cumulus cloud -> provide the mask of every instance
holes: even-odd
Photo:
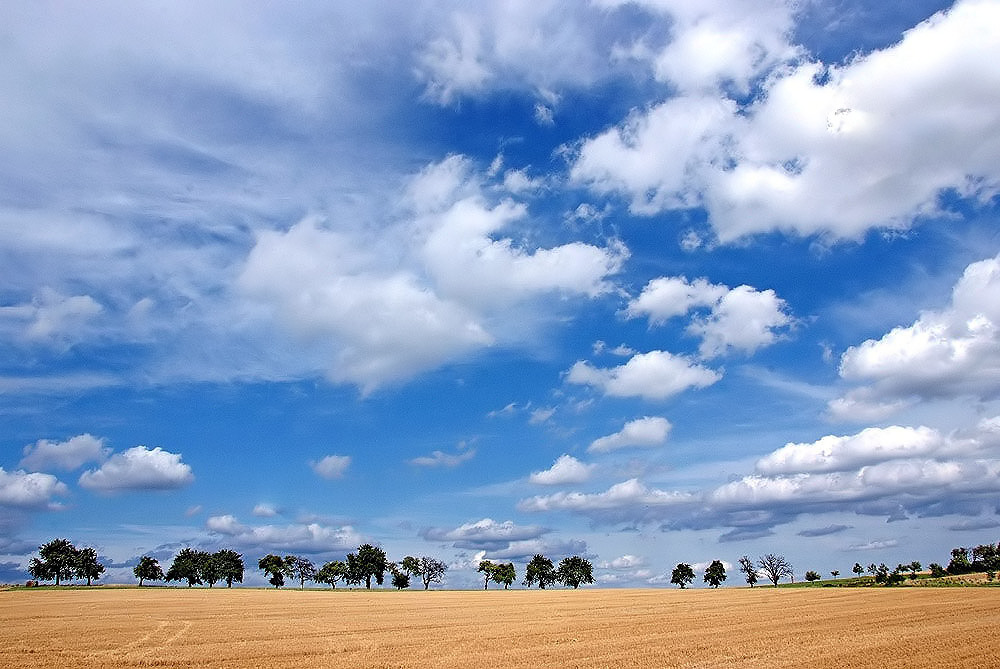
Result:
[[[713,384],[721,378],[721,373],[702,366],[687,357],[662,351],[634,354],[624,365],[612,368],[597,368],[584,361],[579,361],[567,372],[566,379],[569,383],[592,386],[610,396],[621,397],[639,397],[651,400],[663,400],[691,388],[702,388]]]
[[[95,437],[88,433],[84,433],[61,442],[41,439],[34,444],[30,444],[24,447],[23,454],[20,466],[33,471],[39,471],[50,468],[66,470],[75,470],[87,462],[102,461],[110,454],[111,449],[105,446],[105,439]]]
[[[622,430],[614,434],[601,437],[593,441],[588,448],[588,452],[607,452],[632,447],[656,447],[665,443],[672,427],[671,423],[667,419],[660,417],[643,417],[626,423]]]
[[[339,552],[354,548],[365,540],[352,526],[335,527],[314,522],[283,525],[268,524],[256,526],[243,525],[231,514],[209,517],[206,522],[206,529],[213,533],[226,537],[227,542],[242,548],[281,551],[297,551],[321,553]]]
[[[325,479],[331,480],[343,477],[352,460],[350,456],[332,455],[328,455],[317,461],[309,461],[309,466],[316,474]]]
[[[60,504],[54,501],[53,497],[68,495],[68,488],[53,475],[41,473],[30,473],[20,470],[9,472],[0,467],[0,506],[28,509],[60,509]]]
[[[621,523],[661,522],[664,529],[707,528],[730,528],[719,540],[740,540],[769,535],[774,526],[790,522],[805,513],[852,512],[898,519],[913,515],[969,514],[993,509],[1000,486],[1000,460],[993,455],[997,446],[995,434],[982,428],[944,436],[929,428],[888,427],[870,428],[854,435],[824,437],[810,444],[788,444],[758,460],[756,471],[720,485],[699,490],[666,490],[647,486],[635,478],[614,485],[602,492],[561,492],[522,499],[517,507],[524,512],[572,512],[599,522]]]
[[[79,483],[82,487],[99,492],[106,493],[146,490],[166,490],[184,487],[195,479],[190,466],[182,462],[180,454],[168,452],[159,447],[149,449],[144,446],[137,446],[123,452],[112,455],[101,467],[84,472],[79,479]]]
[[[842,355],[839,369],[841,377],[848,381],[866,383],[830,403],[830,413],[839,418],[858,420],[857,415],[885,416],[915,401],[939,398],[976,397],[983,399],[995,397],[1000,388],[1000,312],[1000,256],[969,264],[953,289],[950,306],[940,311],[926,311],[910,326],[894,328],[879,339],[871,339],[850,348]]]
[[[596,465],[586,464],[567,454],[562,454],[549,469],[532,473],[529,478],[529,482],[541,485],[561,485],[584,482],[589,479]]]
[[[638,297],[630,301],[626,311],[628,317],[647,316],[652,324],[662,323],[673,317],[682,316],[694,309],[707,308],[707,315],[696,315],[687,328],[688,334],[701,338],[702,342],[699,351],[703,358],[710,358],[725,354],[730,348],[752,353],[762,347],[772,344],[777,338],[777,330],[790,325],[792,321],[786,310],[786,303],[771,290],[760,291],[749,286],[742,285],[732,289],[724,285],[710,283],[702,277],[690,283],[686,277],[662,277],[649,281]]]
[[[1000,46],[1000,36],[984,27],[1000,21],[1000,9],[990,0],[966,0],[914,27],[898,43],[833,67],[802,59],[771,70],[763,83],[763,93],[747,106],[684,82],[681,95],[632,114],[623,124],[582,142],[572,166],[571,177],[601,193],[619,192],[630,198],[632,211],[642,214],[699,206],[707,208],[710,223],[722,241],[773,230],[856,238],[872,227],[907,228],[915,217],[935,211],[940,192],[950,189],[968,197],[991,198],[1000,183],[1000,141],[992,130],[1000,117],[1000,76],[992,64]],[[667,63],[683,64],[682,68],[666,66],[660,70],[667,79],[690,70],[690,61],[680,59],[690,46],[707,40],[722,41],[727,31],[708,22],[683,34],[666,48]],[[762,52],[773,55],[772,65],[795,53],[791,47],[774,42]],[[744,49],[754,42],[729,38],[732,49]],[[668,9],[678,16],[680,11],[672,3]],[[721,71],[720,76],[741,79]]]
[[[540,526],[520,526],[511,521],[498,522],[488,517],[473,523],[464,524],[452,529],[432,527],[421,530],[421,536],[428,541],[449,542],[456,548],[494,552],[506,549],[513,543],[538,539],[550,531]]]
[[[267,518],[274,517],[280,514],[279,509],[272,504],[268,503],[259,503],[252,509],[252,514],[257,517]]]

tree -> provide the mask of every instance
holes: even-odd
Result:
[[[316,575],[314,580],[319,583],[325,583],[330,585],[335,589],[337,580],[346,579],[347,573],[347,566],[345,562],[337,560],[325,563],[319,570]]]
[[[188,581],[188,587],[202,583],[203,564],[206,554],[191,548],[184,548],[175,557],[165,576],[166,581]]]
[[[744,555],[739,560],[739,570],[744,573],[747,582],[751,588],[756,584],[759,576],[754,563],[748,556]]]
[[[317,574],[316,567],[312,561],[303,557],[291,555],[285,557],[286,573],[291,577],[299,579],[300,583],[300,589],[304,589],[304,584],[306,580],[314,580]]]
[[[775,588],[780,579],[787,576],[790,577],[793,575],[793,567],[783,556],[770,553],[760,557],[758,563],[762,572],[772,583]]]
[[[874,563],[870,563],[867,568],[867,571],[873,576],[875,576],[878,571],[878,567],[879,566]]]
[[[937,578],[941,578],[947,576],[948,574],[947,570],[938,563],[932,563],[928,566],[932,577]]]
[[[806,581],[812,582],[817,581],[821,579],[821,575],[817,572],[812,570],[806,571],[805,577]]]
[[[266,574],[272,575],[269,581],[276,589],[284,585],[284,575],[290,575],[285,560],[279,555],[269,554],[259,559],[258,568]]]
[[[922,564],[918,561],[913,561],[909,564],[905,565],[905,569],[911,572],[910,580],[916,580],[918,572],[922,570]]]
[[[523,585],[530,587],[536,583],[541,590],[559,581],[552,560],[540,554],[535,554],[531,561],[527,564]]]
[[[830,572],[833,579],[837,579],[838,578],[840,573],[839,570],[833,570]]]
[[[494,569],[493,580],[499,584],[503,584],[505,591],[516,579],[516,571],[513,563],[505,563],[501,564],[496,564]]]
[[[723,564],[720,560],[714,560],[706,570],[704,575],[703,580],[714,588],[718,588],[721,583],[726,580],[727,576],[725,568]]]
[[[134,574],[139,581],[139,586],[142,587],[144,580],[155,581],[164,580],[164,574],[161,567],[155,558],[148,556],[142,556],[133,570]]]
[[[222,579],[220,562],[215,554],[204,552],[200,555],[200,575],[203,582],[208,584],[210,588],[214,587],[214,584]]]
[[[496,572],[497,565],[488,560],[482,560],[479,564],[477,571],[484,574],[484,590],[488,589],[488,583],[493,579]]]
[[[420,561],[418,558],[411,556],[405,556],[400,564],[400,570],[410,575],[420,575]]]
[[[396,590],[401,590],[410,586],[410,575],[405,571],[398,569],[395,564],[391,564],[392,581],[392,585],[398,589]]]
[[[378,585],[383,585],[384,577],[389,565],[385,552],[380,548],[367,543],[359,547],[358,552],[347,555],[350,578],[358,578],[357,582],[364,580],[367,589],[371,589],[371,582],[374,577]]]
[[[88,586],[92,585],[92,580],[97,580],[105,570],[105,566],[98,561],[98,556],[95,549],[88,547],[77,551],[74,571],[77,578],[86,578]]]
[[[593,566],[590,561],[582,557],[574,555],[561,560],[556,572],[558,581],[567,586],[576,589],[582,584],[590,584],[594,583],[593,570]]]
[[[239,553],[230,549],[222,549],[214,554],[213,558],[217,566],[220,578],[226,582],[227,587],[231,588],[234,581],[242,583],[245,567],[242,555]]]
[[[969,552],[967,548],[963,547],[956,547],[951,552],[951,560],[947,567],[947,571],[951,574],[964,574],[972,571],[972,566],[969,560]]]
[[[686,563],[678,563],[676,567],[673,570],[671,576],[671,583],[677,585],[682,589],[686,588],[687,584],[693,581],[695,575],[692,566]]]
[[[856,562],[852,570],[856,575],[859,579],[862,576],[865,570],[861,564]]]
[[[29,562],[29,571],[34,578],[40,580],[50,580],[54,579],[57,586],[65,579],[72,579],[76,572],[77,556],[78,551],[74,545],[67,539],[58,538],[39,546],[39,558],[33,558]]]
[[[448,567],[444,562],[430,557],[423,556],[418,559],[417,570],[415,573],[419,575],[424,585],[424,589],[427,590],[431,582],[440,583]],[[407,560],[404,557],[404,566]]]

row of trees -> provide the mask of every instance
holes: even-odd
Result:
[[[782,578],[793,577],[793,566],[781,555],[769,553],[761,556],[756,563],[745,555],[739,559],[739,569],[744,575],[747,583],[753,588],[763,574],[775,587]],[[703,578],[704,582],[714,588],[719,587],[727,578],[725,566],[720,560],[713,560],[706,569]],[[683,589],[694,580],[695,574],[692,566],[687,563],[678,563],[671,573],[671,583],[677,585]]]
[[[349,553],[344,561],[337,560],[328,562],[317,568],[313,562],[303,557],[291,555],[282,557],[270,553],[259,560],[257,567],[270,576],[269,582],[276,588],[283,586],[285,577],[298,579],[302,588],[307,580],[327,584],[335,588],[337,583],[342,581],[347,585],[365,584],[366,589],[370,589],[373,580],[379,585],[383,584],[387,574],[391,575],[393,586],[400,590],[411,586],[411,577],[418,576],[426,591],[432,583],[441,583],[448,566],[439,560],[426,556],[406,556],[400,563],[390,562],[382,549],[370,544],[364,544],[355,552]]]
[[[68,539],[57,538],[39,547],[39,557],[30,559],[28,567],[29,572],[34,579],[47,581],[53,579],[58,586],[62,580],[75,578],[86,579],[89,587],[106,569],[99,561],[95,548],[77,548]]]
[[[577,555],[564,558],[556,568],[552,560],[541,554],[535,554],[527,565],[523,585],[529,587],[537,585],[541,590],[558,583],[576,589],[582,584],[594,583],[592,562]],[[488,585],[491,580],[507,589],[517,579],[515,567],[512,563],[497,564],[486,559],[479,563],[478,571],[484,574],[484,589],[488,589]]]

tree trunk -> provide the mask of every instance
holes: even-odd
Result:
[[[370,590],[371,588],[371,582],[372,576],[370,575],[366,577],[366,589]]]

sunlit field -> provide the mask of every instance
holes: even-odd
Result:
[[[993,666],[1000,654],[1000,589],[961,588],[857,589],[584,590],[516,591],[369,592],[232,589],[98,588],[0,591],[0,666],[7,667],[560,667],[882,667]]]

